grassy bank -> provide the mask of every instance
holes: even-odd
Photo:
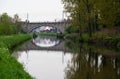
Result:
[[[24,70],[23,66],[18,62],[17,61],[14,57],[11,56],[9,51],[10,51],[11,48],[20,44],[21,43],[22,43],[27,40],[31,38],[31,35],[20,35],[22,34],[18,35],[4,36],[0,36],[0,78],[3,79],[32,79],[32,77],[26,72]]]

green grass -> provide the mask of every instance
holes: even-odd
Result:
[[[16,46],[21,43],[31,38],[31,35],[25,35],[22,34],[18,35],[4,36],[0,36],[0,79],[32,79],[32,77],[26,72],[24,70],[23,66],[13,57],[11,55],[9,51],[10,51],[9,49],[15,46]]]
[[[0,47],[12,48],[12,47],[17,45],[25,41],[26,40],[30,39],[31,37],[31,35],[19,34],[21,35],[17,35],[5,36],[1,36],[0,39]]]

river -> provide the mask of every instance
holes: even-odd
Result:
[[[56,37],[46,37],[38,36],[37,38],[25,43],[25,44],[20,47],[17,51],[12,54],[24,67],[27,72],[36,79],[120,79],[120,52],[116,50],[112,49],[108,49],[100,47],[93,46],[89,46],[86,44],[81,44],[77,42],[73,42],[69,40],[61,40]]]

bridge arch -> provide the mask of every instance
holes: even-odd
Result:
[[[42,26],[44,25],[42,25],[38,25],[40,26],[37,26],[31,29],[30,32],[31,33],[38,32],[38,33],[42,32],[46,32],[59,33],[61,32],[60,29],[59,29],[56,27],[49,25],[44,26],[46,25]]]
[[[61,31],[63,33],[65,29],[70,23],[68,22],[33,22],[27,23],[23,22],[22,25],[22,30],[25,32],[30,33],[32,30],[41,26],[51,26],[55,27]]]

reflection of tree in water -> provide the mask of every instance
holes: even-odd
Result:
[[[89,48],[82,46],[80,46],[80,48],[78,52],[79,53],[75,53],[72,58],[72,61],[69,63],[68,64],[65,70],[65,79],[120,79],[120,58],[118,57],[112,57],[100,54],[98,53],[101,51],[93,50],[94,49],[89,47]],[[105,50],[101,50],[102,53]],[[72,45],[74,48],[78,48],[76,47],[75,47]],[[70,47],[69,45],[68,47]]]

